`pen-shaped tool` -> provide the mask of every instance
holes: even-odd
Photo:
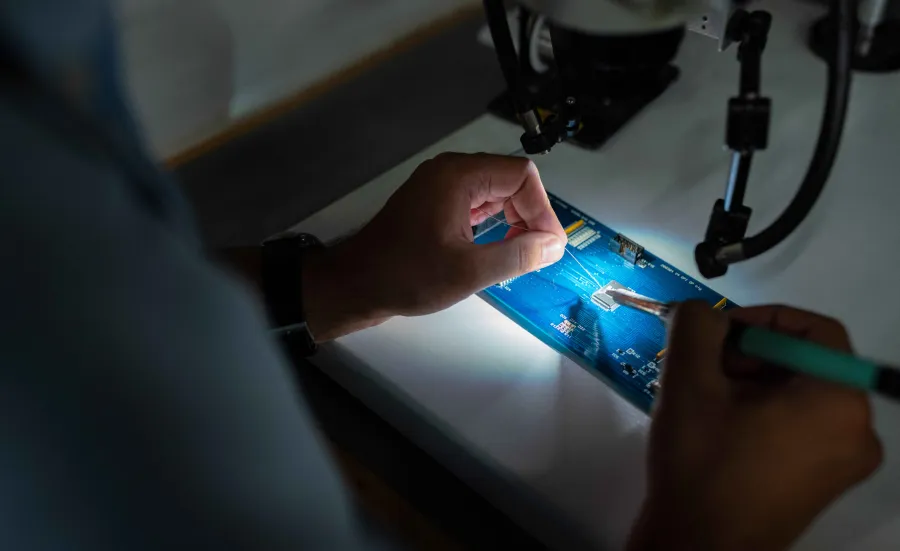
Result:
[[[796,372],[856,388],[876,392],[895,399],[900,399],[900,370],[807,341],[758,327],[731,320],[726,342],[743,355],[763,360]],[[668,322],[678,303],[663,302],[623,289],[609,289],[604,292],[612,297],[617,303],[658,317]]]

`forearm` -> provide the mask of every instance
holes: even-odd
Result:
[[[353,262],[354,255],[348,242],[336,246],[319,249],[310,249],[304,252],[302,277],[296,283],[302,286],[304,315],[310,330],[317,342],[323,342],[384,322],[390,315],[372,303],[372,294],[365,292],[366,277],[359,273],[360,267]],[[267,305],[278,298],[265,296],[263,289],[262,258],[262,246],[228,248],[217,255],[221,263],[250,285]]]
[[[302,283],[308,325],[317,342],[323,342],[382,323],[392,315],[376,303],[378,294],[369,288],[369,277],[351,242],[346,241],[337,245],[315,250],[310,250],[304,260]]]

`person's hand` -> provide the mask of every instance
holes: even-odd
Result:
[[[420,165],[407,182],[393,195],[379,214],[355,236],[310,258],[304,271],[304,296],[310,330],[317,340],[326,340],[379,322],[394,315],[423,315],[444,309],[488,286],[556,262],[564,253],[566,235],[552,209],[535,165],[528,159],[481,154],[443,154]],[[471,227],[502,211],[510,224],[528,229],[511,228],[503,242],[475,246]]]
[[[679,306],[671,329],[669,348],[650,434],[648,470],[648,494],[628,545],[631,551],[658,549],[765,551],[787,548],[827,505],[851,487],[869,476],[881,462],[881,446],[873,429],[869,401],[863,392],[788,372],[723,350],[729,317],[750,324],[759,325],[845,351],[851,350],[847,333],[838,321],[807,312],[778,306],[738,309],[725,314],[710,309],[708,304],[691,302]]]

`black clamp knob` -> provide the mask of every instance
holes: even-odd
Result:
[[[745,236],[752,210],[744,205],[734,207],[730,210],[725,210],[725,203],[723,199],[717,199],[711,214],[704,241],[695,247],[695,260],[701,275],[707,278],[720,277],[727,272],[727,263],[722,262],[718,257],[718,251],[722,246],[738,242]]]
[[[580,111],[574,96],[568,96],[562,104],[557,113],[550,116],[530,131],[526,131],[520,138],[525,154],[540,154],[547,153],[555,145],[575,135],[580,127]],[[538,116],[535,111],[534,117]]]
[[[726,128],[726,144],[731,150],[744,152],[766,149],[768,142],[769,124],[771,109],[771,99],[762,97],[734,97],[729,100]]]

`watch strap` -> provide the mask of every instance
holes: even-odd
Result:
[[[307,324],[304,307],[302,281],[303,259],[307,249],[321,247],[322,243],[315,236],[308,234],[297,234],[269,240],[263,243],[262,258],[262,271],[263,289],[270,318],[275,327],[274,332],[287,343],[291,351],[307,356],[313,354],[317,348],[314,337]]]

